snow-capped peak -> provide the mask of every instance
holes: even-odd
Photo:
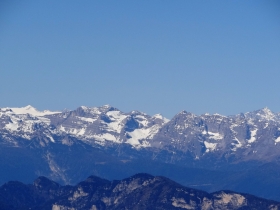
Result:
[[[107,104],[99,107],[97,108],[102,112],[106,112],[115,110],[119,110],[117,108],[110,106],[112,105]]]
[[[261,109],[257,111],[256,110],[256,115],[262,119],[265,120],[269,120],[267,121],[271,120],[275,120],[275,115],[269,108],[265,107],[266,108]]]
[[[170,121],[170,120],[164,117],[160,114],[156,114],[152,116],[154,118],[163,120],[165,124],[166,123]]]
[[[13,113],[18,114],[29,114],[35,116],[42,116],[54,114],[60,113],[62,112],[55,112],[47,110],[41,111],[39,111],[35,108],[30,105],[27,105],[27,106],[19,108],[12,108],[8,107],[4,109],[9,109],[13,111]]]
[[[89,108],[86,106],[80,106],[81,109],[86,110]]]
[[[267,107],[265,107],[262,109],[261,110],[265,115],[269,115],[272,116],[273,114],[271,110]]]
[[[107,104],[105,105],[104,105],[100,107],[98,107],[102,110],[108,110],[114,107],[110,106],[112,105]]]
[[[154,118],[163,119],[163,116],[160,114],[157,114],[153,115]]]

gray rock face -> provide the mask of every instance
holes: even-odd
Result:
[[[49,142],[56,143],[56,138],[70,136],[74,137],[88,144],[105,146],[115,144],[128,144],[136,148],[154,148],[175,153],[179,151],[185,153],[190,153],[195,160],[214,153],[220,156],[225,156],[233,155],[242,160],[260,160],[269,161],[279,157],[280,145],[280,119],[279,114],[272,113],[269,109],[265,108],[257,111],[228,117],[217,114],[212,115],[206,114],[199,116],[183,111],[176,115],[170,121],[160,115],[151,116],[137,111],[133,111],[129,113],[124,113],[115,108],[105,105],[106,106],[90,108],[82,106],[73,111],[59,112],[52,112],[48,111],[40,112],[30,106],[19,108],[4,108],[0,109],[0,134],[2,137],[2,142],[16,146],[18,143],[16,139],[19,138],[30,140],[34,138],[40,138],[45,139],[42,146]],[[63,143],[68,144],[66,139]]]
[[[140,209],[144,210],[149,209],[199,209],[203,210],[220,209],[275,209],[279,209],[280,203],[260,198],[247,194],[242,194],[229,191],[221,191],[209,194],[203,191],[185,187],[174,182],[164,177],[153,176],[146,174],[138,174],[126,179],[120,180],[110,181],[91,176],[84,181],[74,186],[62,186],[44,177],[40,177],[34,181],[33,185],[25,185],[19,182],[10,182],[0,187],[0,203],[3,209],[45,209],[62,210],[105,209]]]
[[[57,136],[72,136],[81,140],[89,144],[97,144],[101,145],[126,143],[136,147],[145,147],[149,146],[148,140],[152,139],[154,135],[163,124],[168,121],[160,115],[150,116],[144,113],[136,111],[129,113],[124,113],[112,107],[105,105],[106,106],[90,108],[82,106],[73,111],[59,112],[49,112],[51,111],[40,112],[30,106],[19,108],[4,108],[0,109],[0,133],[3,140],[12,144],[17,145],[16,138],[22,138],[28,140],[42,136],[54,143]]]
[[[279,114],[274,114],[266,108],[255,112],[226,117],[217,114],[213,115],[209,115],[207,114],[199,116],[183,111],[177,115],[167,123],[163,125],[159,131],[154,137],[151,146],[170,150],[174,152],[178,151],[191,153],[194,159],[199,159],[212,153],[221,156],[234,156],[238,159],[243,161],[252,160],[270,161],[279,157],[280,127]]]
[[[150,116],[144,113],[137,111],[126,113],[108,105],[100,107],[80,107],[75,110],[59,112],[45,111],[41,112],[30,106],[19,108],[0,108],[0,166],[3,170],[0,179],[0,184],[12,179],[26,181],[42,175],[64,184],[73,184],[91,174],[102,176],[108,178],[121,178],[139,172],[146,172],[164,175],[186,184],[199,186],[203,189],[211,190],[228,189],[254,193],[258,195],[280,200],[280,195],[277,191],[277,187],[280,187],[279,167],[280,153],[280,114],[272,112],[266,108],[248,113],[231,116],[224,116],[217,114],[209,114],[197,115],[184,111],[180,112],[170,120],[158,115]],[[192,182],[186,178],[191,177]],[[202,170],[199,174],[198,170]]]

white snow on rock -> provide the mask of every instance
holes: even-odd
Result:
[[[280,142],[280,137],[279,137],[275,139],[275,144],[279,142]]]
[[[128,143],[135,146],[140,144],[139,140],[142,139],[144,139],[148,137],[150,132],[150,129],[137,129],[131,132],[127,132],[131,138],[128,139],[126,143]]]
[[[204,140],[204,144],[206,148],[206,152],[212,151],[216,149],[217,143],[212,143],[205,141]]]
[[[79,110],[73,114],[69,111],[62,112],[44,111],[40,111],[29,105],[28,106],[19,108],[0,108],[0,119],[1,117],[0,131],[6,134],[10,133],[15,136],[19,136],[26,139],[31,139],[38,135],[38,129],[43,132],[44,137],[49,138],[51,142],[56,142],[53,138],[54,134],[59,135],[71,135],[82,141],[97,141],[105,144],[107,140],[116,143],[126,143],[131,145],[136,148],[141,147],[150,147],[150,141],[159,131],[165,123],[170,121],[159,114],[151,116],[141,112],[133,111],[130,113],[124,113],[108,105],[92,108],[81,106]],[[280,114],[275,114],[266,108],[245,114],[243,118],[230,118],[224,122],[230,124],[231,133],[228,136],[227,130],[217,129],[201,130],[206,128],[200,127],[194,130],[191,120],[197,116],[190,113],[187,116],[189,121],[183,121],[175,126],[177,134],[192,135],[193,133],[200,132],[205,135],[199,142],[203,142],[206,148],[206,152],[210,152],[216,150],[219,144],[221,147],[225,144],[230,144],[231,151],[235,151],[239,148],[246,147],[255,147],[253,143],[257,141],[261,142],[262,136],[256,135],[263,129],[271,129],[271,126],[278,126],[280,131]],[[134,130],[130,132],[125,132],[127,120],[132,118],[138,122],[139,126]],[[251,135],[250,139],[245,139],[243,133],[246,124],[251,126]],[[221,123],[224,119],[223,115],[215,114],[210,116],[214,120],[213,123]],[[271,137],[275,144],[280,143],[280,137]],[[209,116],[205,114],[205,120],[209,120]],[[205,138],[209,140],[204,142]],[[186,115],[186,112],[181,113]],[[212,128],[210,125],[208,128]]]
[[[109,133],[107,133],[103,134],[93,135],[94,138],[100,141],[106,141],[104,140],[110,141],[117,142],[115,143],[120,143],[118,139],[113,135]]]
[[[59,130],[63,132],[66,132],[66,130],[64,126],[60,125],[58,129]]]
[[[142,143],[139,142],[139,140],[150,139],[152,139],[154,136],[158,131],[160,127],[159,125],[154,125],[154,126],[147,128],[135,129],[135,130],[131,132],[127,132],[127,133],[131,138],[128,139],[126,143],[130,144],[136,147],[140,146],[145,147],[149,147],[150,145],[151,144],[147,141],[142,141]]]
[[[170,120],[164,117],[160,114],[156,114],[151,117],[153,118],[160,119],[164,121],[164,123],[166,123],[170,121]]]
[[[242,142],[241,144],[240,140],[238,140],[235,136],[234,140],[238,143],[232,143],[230,144],[234,146],[235,147],[230,150],[235,151],[239,148],[242,147]]]
[[[202,133],[203,135],[207,135],[208,134],[209,135],[209,139],[218,140],[222,140],[224,138],[222,134],[214,132],[212,132],[208,131],[208,132],[205,130],[203,130]]]
[[[258,128],[257,130],[257,128],[251,131],[251,137],[248,141],[248,143],[252,143],[256,141],[256,136]]]
[[[267,128],[269,124],[267,123],[265,123],[265,125],[263,129]]]
[[[83,121],[89,122],[92,123],[97,120],[93,118],[80,117],[76,117],[79,119]]]
[[[92,107],[80,106],[80,108],[84,110],[84,111],[93,115],[98,114],[100,114],[101,113],[98,107]]]
[[[275,116],[271,110],[266,107],[262,109],[263,114],[262,117],[263,118],[267,120],[274,120]],[[257,115],[262,115],[258,113]]]
[[[51,122],[50,119],[49,119],[45,117],[37,116],[39,117],[36,117],[38,120],[46,124],[46,125],[50,125]]]
[[[25,116],[21,116],[12,114],[13,115],[9,115],[10,119],[10,122],[4,126],[4,130],[5,129],[16,132],[20,131],[24,133],[32,133],[34,132],[33,127],[34,124],[44,124],[44,122],[37,118],[32,118],[30,119]]]
[[[105,114],[109,117],[110,117],[110,119],[114,122],[107,123],[108,127],[111,131],[116,131],[114,132],[120,133],[122,128],[122,122],[127,116],[122,114],[120,111],[110,111]]]
[[[18,108],[3,108],[6,109],[10,109],[16,114],[29,114],[35,116],[42,116],[55,114],[62,113],[60,112],[55,112],[47,110],[41,111],[39,111],[30,105],[27,105],[29,106]]]
[[[55,141],[51,135],[47,135],[47,136],[52,142],[56,142]]]
[[[142,115],[136,115],[135,118],[141,125],[145,127],[148,126],[149,121],[148,121],[146,117]]]
[[[18,127],[19,127],[17,122],[10,122],[10,123],[5,125],[5,129],[7,129],[11,131],[17,131]]]
[[[212,139],[217,140],[222,140],[223,139],[223,135],[219,133],[211,132],[208,131],[208,134],[211,136],[208,138]]]
[[[84,106],[79,107],[84,110],[84,112],[88,114],[87,117],[77,116],[70,116],[74,119],[69,118],[65,121],[61,119],[68,118],[69,114],[61,115],[57,115],[57,118],[50,115],[61,113],[63,112],[42,111],[42,112],[29,105],[21,108],[0,108],[0,117],[6,119],[2,125],[2,129],[27,139],[31,139],[36,132],[38,126],[46,129],[46,133],[43,134],[52,142],[56,142],[53,138],[53,134],[59,135],[66,134],[74,136],[82,140],[95,140],[101,143],[107,141],[111,141],[117,143],[121,143],[125,141],[130,144],[136,147],[148,147],[150,145],[147,139],[151,139],[158,131],[162,124],[154,122],[155,119],[160,119],[164,122],[168,122],[168,120],[159,114],[152,117],[138,111],[132,112],[134,120],[137,120],[141,128],[128,133],[131,137],[128,141],[122,134],[126,121],[126,120],[130,115],[117,110],[111,111],[106,111],[111,106],[107,105],[100,107],[95,107],[91,108]],[[56,128],[51,130],[47,127],[51,125],[51,120],[55,120],[60,119],[60,123],[56,125]],[[108,116],[111,122],[101,121],[99,122],[101,113],[103,113]],[[152,126],[148,125],[152,121],[154,125]],[[90,113],[92,117],[88,117]]]
[[[130,144],[134,146],[136,146],[140,145],[140,144],[139,140],[148,139],[152,139],[154,136],[158,131],[160,127],[159,125],[154,125],[151,127],[147,128],[135,129],[135,130],[131,132],[127,132],[127,133],[131,138],[128,139],[126,143]],[[145,145],[142,144],[143,147],[151,146],[150,145],[147,141]]]
[[[81,136],[85,134],[86,128],[81,128],[83,129],[80,129],[78,133],[76,134],[80,136]]]

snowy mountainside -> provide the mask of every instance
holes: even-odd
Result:
[[[0,108],[0,167],[2,171],[0,178],[0,184],[12,179],[15,180],[27,181],[36,177],[43,175],[64,184],[73,184],[91,174],[97,175],[110,179],[122,178],[138,172],[146,172],[159,175],[164,175],[187,185],[197,186],[201,189],[212,191],[222,189],[228,189],[247,192],[268,198],[280,200],[279,190],[280,184],[279,171],[280,161],[280,115],[266,108],[251,112],[228,116],[216,114],[208,114],[196,115],[190,112],[182,111],[169,120],[160,115],[150,116],[137,110],[126,113],[108,105],[99,107],[87,107],[83,106],[71,111],[54,112],[50,111],[39,111],[30,106],[19,108]]]
[[[190,152],[195,159],[206,156],[210,153],[215,153],[221,155],[237,155],[247,159],[259,159],[264,158],[269,159],[279,155],[280,149],[280,121],[279,114],[275,114],[266,108],[260,110],[248,113],[231,116],[224,116],[217,114],[212,115],[206,114],[200,116],[184,111],[179,113],[161,128],[159,132],[155,135],[151,146],[156,147],[165,148],[172,151]]]
[[[45,139],[45,142],[49,142],[56,143],[56,138],[60,137],[71,136],[84,142],[90,145],[96,145],[105,146],[119,144],[126,144],[130,145],[134,148],[150,148],[160,150],[165,150],[176,155],[176,152],[187,153],[191,155],[193,159],[199,159],[214,154],[222,157],[227,157],[233,155],[243,159],[265,159],[270,160],[279,156],[280,146],[280,114],[272,112],[267,108],[243,114],[243,113],[232,116],[224,116],[217,114],[210,115],[210,114],[197,115],[183,111],[174,116],[170,121],[158,114],[153,116],[137,111],[125,113],[113,107],[106,105],[99,107],[88,107],[82,106],[72,111],[57,112],[45,111],[41,112],[30,106],[19,108],[0,108],[0,134],[5,142],[12,145],[17,146],[17,138],[29,140],[39,137]]]
[[[150,146],[149,140],[152,139],[155,134],[164,123],[168,122],[168,120],[160,115],[150,116],[144,113],[136,111],[133,111],[129,113],[124,113],[115,108],[106,105],[101,107],[95,107],[91,108],[82,106],[73,111],[57,112],[45,111],[41,112],[29,105],[22,108],[4,108],[0,109],[0,131],[3,138],[16,144],[16,142],[13,137],[20,137],[29,140],[38,136],[38,132],[53,143],[55,136],[61,136],[70,135],[88,143],[96,143],[102,145],[106,144],[106,142],[121,143],[125,143],[130,144],[134,147],[145,147]]]

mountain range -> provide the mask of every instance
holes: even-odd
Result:
[[[40,111],[31,106],[19,108],[0,108],[0,166],[3,172],[0,177],[0,185],[10,180],[16,180],[28,183],[38,176],[45,176],[62,184],[75,184],[92,174],[109,179],[122,179],[136,173],[142,172],[165,176],[187,186],[209,191],[214,191],[226,189],[253,194],[270,199],[280,200],[280,166],[279,162],[280,152],[280,113],[274,113],[267,108],[251,112],[228,116],[213,114],[196,115],[185,111],[179,113],[169,120],[159,114],[150,116],[142,112],[136,111],[125,113],[108,105],[98,107],[88,107],[82,106],[72,111],[67,110],[62,112]]]
[[[39,177],[31,184],[26,185],[20,182],[14,181],[9,182],[0,187],[0,210],[15,210],[19,209],[24,210],[36,209],[69,210],[90,210],[103,210],[107,209],[118,210],[128,209],[133,210],[144,210],[155,209],[162,210],[191,209],[195,210],[230,209],[247,209],[262,210],[266,209],[275,210],[280,209],[280,202],[277,202],[260,198],[247,194],[238,193],[230,191],[220,191],[209,194],[203,191],[185,187],[169,179],[159,176],[152,176],[148,174],[137,174],[126,179],[109,181],[95,176],[91,176],[74,186],[62,186],[44,177]]]

